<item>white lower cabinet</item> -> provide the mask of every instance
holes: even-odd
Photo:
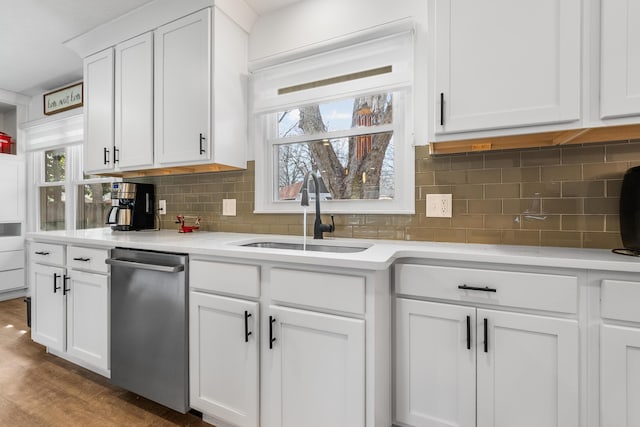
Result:
[[[109,278],[104,275],[75,271],[70,271],[63,290],[66,295],[67,338],[66,351],[70,355],[106,371],[109,367],[109,312]]]
[[[619,326],[603,325],[601,329],[601,369],[600,374],[601,426],[640,427],[640,365],[640,328],[634,328]]]
[[[69,246],[66,250],[67,263],[65,263],[65,245],[33,243],[31,247],[33,261],[30,266],[32,301],[32,326],[31,335],[33,340],[47,347],[49,351],[73,361],[104,375],[108,375],[109,366],[109,278],[104,261],[108,255],[107,249],[95,249]]]
[[[190,401],[192,407],[207,414],[240,427],[259,426],[258,404],[259,376],[258,372],[259,362],[259,304],[255,302],[192,291],[190,297]]]
[[[242,264],[243,260],[224,262],[219,259],[199,258],[195,256],[190,261],[190,401],[192,407],[203,412],[203,419],[219,427],[389,427],[391,423],[390,293],[388,271],[372,272],[334,268],[331,273],[293,266],[264,263],[256,265]]]
[[[262,397],[264,425],[283,427],[365,426],[365,327],[364,320],[275,306],[270,306],[263,320],[267,322],[265,337],[267,338],[263,351],[264,362],[262,376],[264,381]]]
[[[415,265],[396,266],[396,289],[401,295],[396,299],[395,388],[395,420],[398,425],[417,427],[530,427],[551,426],[576,427],[580,426],[579,327],[578,319],[483,308],[488,304],[497,305],[513,302],[523,305],[538,301],[545,303],[533,273],[527,273]],[[577,277],[559,275],[555,276],[539,274],[539,283],[555,284],[571,304],[552,303],[559,309],[573,310],[578,295],[573,283]],[[505,276],[522,286],[524,278],[530,283],[520,290],[528,295],[528,299],[520,301],[507,291]],[[446,294],[451,300],[462,301],[467,305],[419,300],[413,298],[436,298]],[[429,279],[436,270],[438,274]]]
[[[65,268],[44,265],[35,263],[31,265],[32,316],[32,323],[31,336],[33,340],[49,348],[59,351],[64,351],[65,315],[66,302],[62,295],[62,284]]]

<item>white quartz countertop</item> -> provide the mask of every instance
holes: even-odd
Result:
[[[240,245],[247,243],[268,241],[298,243],[304,242],[301,236],[289,236],[208,232],[180,233],[173,231],[116,232],[108,228],[82,230],[27,233],[27,239],[32,240],[103,247],[123,247],[185,253],[192,255],[213,256],[241,259],[249,261],[265,261],[374,270],[386,269],[396,260],[404,258],[419,258],[437,260],[489,263],[629,272],[640,272],[640,258],[614,254],[610,250],[522,246],[398,241],[333,238],[314,240],[308,237],[307,244],[324,244],[342,246],[364,246],[369,248],[361,252],[341,253],[246,247]]]

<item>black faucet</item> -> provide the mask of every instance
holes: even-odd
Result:
[[[314,239],[323,239],[323,232],[333,232],[335,229],[334,217],[331,215],[332,224],[324,224],[321,222],[320,205],[319,181],[316,174],[309,172],[306,173],[303,181],[301,201],[301,206],[309,206],[308,185],[308,180],[310,176],[312,177],[314,182],[316,199],[315,202],[315,211],[316,209],[314,227]]]

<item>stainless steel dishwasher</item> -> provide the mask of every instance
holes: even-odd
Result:
[[[180,412],[184,413],[189,410],[188,391],[188,304],[187,296],[188,260],[187,255],[138,250],[114,248],[107,262],[111,267],[111,379],[112,383]]]

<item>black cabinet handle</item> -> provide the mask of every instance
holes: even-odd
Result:
[[[44,251],[37,251],[34,253],[38,255],[42,255],[46,256],[50,254],[50,252]]]
[[[440,95],[440,126],[444,126],[444,93],[441,92]]]
[[[104,147],[103,156],[103,162],[105,165],[110,163],[109,155],[109,151],[107,147]]]
[[[199,135],[200,153],[201,155],[205,153],[206,151],[203,147],[203,143],[206,139],[204,135],[201,132]]]
[[[91,258],[77,257],[72,259],[75,261],[78,261],[87,262],[91,260]]]
[[[273,324],[276,320],[274,317],[270,316],[269,317],[269,349],[272,349],[273,347],[273,342],[277,341],[275,337],[273,337]]]
[[[484,352],[487,353],[488,351],[488,319],[486,318],[484,318]]]
[[[57,290],[61,288],[58,286],[57,285],[57,279],[61,277],[61,276],[55,273],[53,275],[53,293],[57,293]]]
[[[65,295],[70,292],[70,288],[67,287],[67,282],[70,278],[69,276],[65,275],[64,274],[63,281],[63,295]]]
[[[114,146],[113,160],[114,164],[119,163],[119,159],[118,152],[119,154],[119,149],[118,149]]]
[[[252,315],[252,314],[245,310],[244,313],[244,317],[245,337],[245,342],[248,342],[250,334],[251,336],[252,334],[253,333],[248,330],[248,320]]]
[[[464,285],[460,285],[459,284],[458,289],[467,290],[481,291],[490,292],[497,292],[497,289],[488,287],[487,286],[483,287],[479,287]]]
[[[470,350],[471,348],[471,317],[469,316],[466,317],[467,337],[467,349]]]

